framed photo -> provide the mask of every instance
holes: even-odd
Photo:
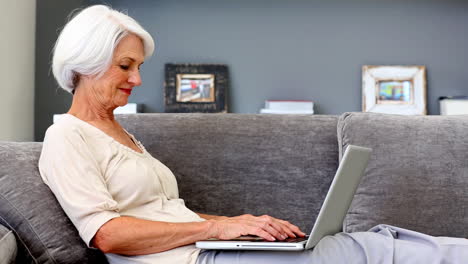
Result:
[[[381,66],[363,65],[362,81],[363,83],[362,98],[362,110],[365,112],[372,112],[396,114],[411,115],[426,115],[426,70],[425,66]]]
[[[212,64],[165,64],[165,112],[182,112],[227,113],[227,105],[226,98],[228,87],[228,73],[226,65]]]

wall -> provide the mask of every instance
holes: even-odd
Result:
[[[135,93],[132,101],[144,103],[151,112],[163,111],[162,85],[163,81],[163,65],[168,62],[225,63],[229,65],[231,76],[230,106],[232,112],[245,113],[255,113],[261,108],[265,99],[308,99],[316,102],[318,113],[333,114],[361,110],[361,67],[365,64],[407,64],[426,65],[428,69],[428,109],[430,114],[438,114],[438,96],[467,94],[468,34],[468,2],[448,1],[409,1],[379,1],[263,0],[219,1],[215,0],[177,1],[164,0],[154,1],[138,1],[138,5],[128,0],[109,1],[116,9],[125,9],[145,26],[157,40],[158,46],[157,55],[144,66],[143,85],[140,92]]]
[[[143,85],[130,97],[130,101],[145,104],[145,112],[163,112],[163,81],[165,63],[223,63],[228,65],[230,72],[229,111],[236,113],[257,113],[266,99],[301,99],[314,100],[317,114],[341,114],[345,111],[361,111],[361,67],[366,64],[377,65],[389,64],[408,65],[426,65],[428,84],[428,114],[439,114],[438,98],[442,96],[468,94],[467,54],[468,40],[468,2],[448,0],[444,1],[426,0],[414,1],[382,0],[378,1],[364,0],[335,0],[331,1],[317,0],[240,0],[234,1],[222,0],[156,0],[105,0],[117,9],[125,10],[139,21],[155,38],[157,45],[156,55],[145,63],[142,68]],[[55,105],[62,104],[51,99],[52,94],[47,94],[47,100]],[[99,0],[88,0],[91,4],[103,2]]]
[[[52,50],[61,28],[66,24],[69,15],[73,10],[87,6],[87,0],[38,0],[37,5],[37,27],[36,32],[37,36],[36,43],[36,68],[35,74],[36,78],[35,115],[36,124],[34,129],[35,141],[42,141],[46,130],[52,123],[52,115],[54,114],[66,112],[70,105],[71,101],[71,95],[59,88],[53,76],[51,69]]]
[[[0,48],[0,78],[1,82],[0,87],[0,140],[11,141],[32,141],[34,123],[33,118],[34,114],[34,55],[35,49],[34,45],[35,35],[35,15],[36,5],[35,1],[27,0],[8,1],[0,0],[1,10],[3,11],[0,17],[0,31],[1,35]]]

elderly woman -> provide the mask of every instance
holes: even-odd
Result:
[[[40,172],[44,181],[50,188],[88,246],[97,248],[104,252],[111,263],[195,263],[200,252],[192,243],[211,238],[230,239],[249,234],[259,236],[270,241],[306,235],[295,226],[285,221],[268,216],[257,217],[250,215],[231,217],[208,215],[191,211],[179,197],[176,179],[167,167],[149,154],[141,143],[114,119],[113,110],[126,104],[135,87],[141,85],[140,68],[146,58],[152,55],[154,48],[153,39],[136,21],[126,15],[101,5],[86,8],[69,21],[62,31],[55,45],[52,66],[54,75],[59,85],[73,95],[72,105],[59,121],[47,130],[39,163]],[[293,259],[301,254],[294,254]]]

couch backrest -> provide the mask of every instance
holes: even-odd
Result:
[[[468,115],[462,116],[407,116],[364,113],[348,113],[341,116],[338,125],[338,139],[340,151],[350,144],[361,145],[374,149],[365,175],[360,184],[345,222],[345,230],[349,232],[364,231],[378,224],[389,224],[437,236],[468,237]]]
[[[336,133],[337,116],[303,115],[258,115],[236,114],[139,114],[118,116],[118,120],[141,141],[152,155],[168,166],[175,174],[178,180],[180,194],[189,208],[203,213],[227,215],[237,215],[247,213],[259,215],[267,214],[289,220],[309,232],[335,173],[338,162],[338,153]]]
[[[178,179],[180,194],[190,208],[203,213],[234,215],[246,213],[271,215],[289,220],[308,232],[314,221],[338,165],[338,150],[342,151],[349,143],[373,148],[373,154],[345,222],[345,231],[363,231],[377,224],[390,224],[434,235],[468,237],[467,189],[468,185],[468,116],[404,116],[363,113],[347,113],[340,117],[311,115],[178,114],[152,114],[122,115],[117,117],[123,126],[137,137],[153,155],[172,169]],[[0,142],[0,223],[15,232],[18,246],[18,263],[107,263],[101,252],[86,248],[48,187],[43,184],[37,169],[37,163],[42,143]]]
[[[203,213],[233,215],[246,213],[271,215],[289,220],[308,232],[314,221],[336,169],[338,161],[338,152],[336,133],[337,116],[298,115],[291,116],[267,115],[211,114],[140,114],[136,115],[122,115],[117,117],[123,126],[137,137],[153,155],[172,169],[178,179],[180,194],[190,208]],[[37,166],[42,143],[31,143],[0,142],[0,223],[15,233],[18,245],[17,263],[108,263],[101,252],[87,248],[49,189],[41,180]]]

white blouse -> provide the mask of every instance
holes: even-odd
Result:
[[[143,153],[140,153],[118,142],[99,129],[84,121],[70,114],[65,114],[53,125],[49,127],[46,133],[39,162],[39,169],[43,180],[50,188],[55,195],[62,207],[77,229],[81,237],[88,246],[99,228],[110,219],[121,216],[129,216],[147,220],[171,222],[187,222],[204,221],[198,215],[186,207],[183,200],[179,198],[177,183],[174,175],[167,167],[148,153],[140,142],[129,134]],[[192,245],[188,245],[160,253],[130,257],[116,254],[105,254],[110,263],[195,263],[200,251]]]

